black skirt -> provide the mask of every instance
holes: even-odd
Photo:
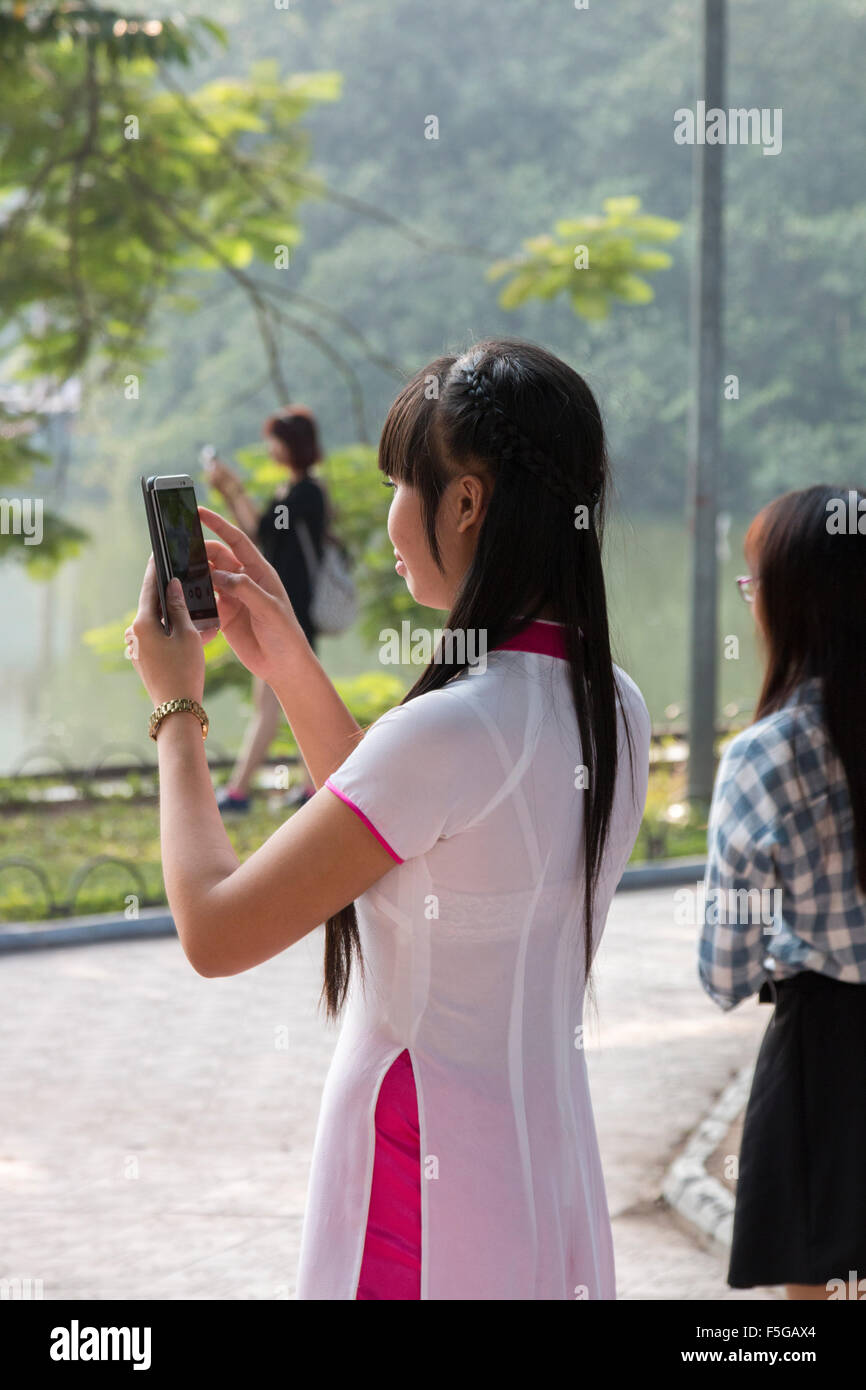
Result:
[[[808,969],[776,983],[776,1005],[761,1044],[744,1121],[728,1282],[734,1288],[796,1284],[824,1285],[832,1278],[866,1277],[866,984],[844,983]]]

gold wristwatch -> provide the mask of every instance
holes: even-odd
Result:
[[[183,697],[164,702],[156,707],[150,717],[148,729],[152,739],[156,740],[159,728],[163,720],[169,713],[177,711],[189,711],[195,714],[202,726],[202,737],[206,738],[209,727],[209,720],[203,707],[195,701],[187,697]]]

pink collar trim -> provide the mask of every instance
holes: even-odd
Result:
[[[496,645],[493,650],[513,650],[530,652],[567,659],[565,640],[565,624],[549,620],[535,619],[514,636]]]

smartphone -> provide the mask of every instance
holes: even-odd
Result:
[[[197,504],[193,480],[187,474],[140,477],[156,570],[163,622],[167,635],[171,634],[171,625],[165,589],[172,577],[180,578],[191,619],[195,627],[202,631],[219,627],[219,619]]]

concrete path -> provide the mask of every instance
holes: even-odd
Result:
[[[317,1016],[323,934],[321,928],[289,952],[246,975],[209,981],[195,975],[175,939],[101,943],[5,955],[0,963],[0,1040],[6,1065],[0,1083],[3,1124],[0,1140],[0,1279],[40,1280],[45,1299],[271,1299],[292,1297],[310,1155],[321,1089],[337,1033]],[[600,1023],[587,1019],[588,1062],[617,1250],[620,1299],[769,1298],[772,1291],[730,1291],[724,1280],[726,1266],[657,1201],[666,1167],[728,1082],[756,1051],[770,1012],[750,1000],[725,1015],[701,992],[695,972],[695,928],[674,924],[673,887],[618,894],[596,964]]]
[[[755,1057],[772,1009],[758,1004],[756,995],[725,1014],[704,992],[696,975],[696,926],[676,924],[673,887],[616,894],[594,966],[597,982],[598,1024],[590,1014],[585,1021],[591,1089],[614,1234],[619,1299],[765,1300],[779,1297],[779,1290],[733,1290],[726,1284],[727,1257],[699,1237],[659,1199],[665,1171],[731,1080]]]

